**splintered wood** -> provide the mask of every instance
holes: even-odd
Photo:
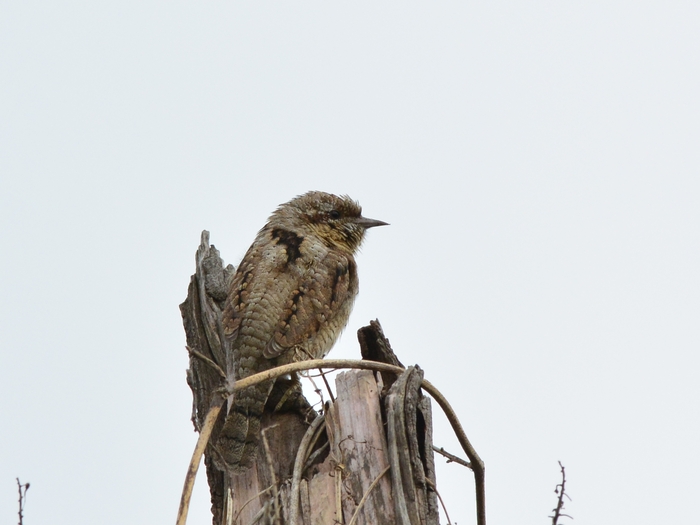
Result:
[[[319,430],[327,436],[327,444],[316,443],[316,450],[327,449],[324,460],[307,469],[296,491],[291,476],[276,481],[271,473],[276,472],[283,476],[290,468],[282,469],[272,463],[276,448],[282,445],[279,423],[272,423],[273,418],[267,417],[264,433],[268,446],[258,459],[256,467],[230,477],[231,490],[225,514],[230,518],[225,523],[240,525],[255,524],[323,525],[334,524],[357,525],[395,524],[408,525],[434,525],[438,523],[435,493],[431,489],[435,482],[431,448],[433,443],[424,421],[430,422],[429,400],[418,396],[421,376],[418,369],[410,368],[394,385],[386,398],[390,403],[387,426],[382,415],[381,393],[373,371],[345,371],[336,377],[337,399],[327,406],[325,420]],[[282,457],[289,458],[289,439],[283,446]],[[416,398],[420,408],[405,402],[406,398]],[[414,417],[406,417],[406,407],[414,411]],[[386,440],[388,427],[393,443]],[[401,430],[411,424],[412,430]],[[301,460],[307,464],[307,456]]]
[[[337,397],[336,402],[329,407],[326,420],[331,452],[326,460],[334,470],[335,483],[340,501],[343,513],[346,519],[340,523],[348,523],[358,510],[357,524],[394,523],[394,515],[391,500],[391,481],[386,472],[388,466],[387,447],[382,421],[379,391],[372,371],[350,371],[339,374],[336,379]],[[358,511],[359,504],[365,495],[363,507]]]

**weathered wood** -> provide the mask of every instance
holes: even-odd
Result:
[[[277,503],[273,497],[275,490],[282,491],[283,484],[291,479],[298,446],[308,426],[304,419],[298,414],[292,413],[276,414],[264,413],[261,427],[262,431],[261,448],[254,466],[246,471],[229,475],[233,497],[227,513],[235,518],[234,523],[248,524],[263,508],[273,516]]]
[[[423,397],[419,389],[424,373],[417,367],[410,367],[408,372],[398,378],[395,374],[380,373],[384,387],[383,392],[388,394],[385,400],[389,438],[389,456],[393,457],[392,470],[392,478],[394,486],[394,504],[401,523],[417,523],[436,524],[440,521],[436,494],[433,489],[435,485],[435,473],[434,456],[432,452],[432,415],[429,399]],[[375,320],[368,326],[358,329],[358,335],[363,359],[386,363],[403,367],[384,334],[379,321]]]
[[[410,367],[392,386],[386,398],[389,455],[392,473],[393,499],[396,514],[401,525],[438,524],[437,498],[434,491],[435,479],[431,433],[426,432],[425,421],[431,419],[429,401],[421,397],[420,386],[423,379],[423,372],[417,367]]]
[[[372,371],[348,371],[338,375],[336,379],[337,396],[336,401],[330,408],[327,417],[331,447],[331,460],[336,464],[336,475],[341,477],[343,513],[347,523],[354,514],[358,504],[371,485],[388,467],[387,448],[386,437],[384,433],[378,387]],[[394,523],[393,509],[387,503],[391,501],[391,484],[389,476],[383,475],[369,496],[360,512],[356,524]]]
[[[193,393],[192,421],[196,431],[200,431],[216,391],[225,384],[216,366],[221,370],[226,370],[220,335],[220,320],[227,289],[234,273],[234,268],[230,265],[225,267],[215,247],[209,245],[209,233],[203,230],[200,245],[196,253],[196,270],[190,281],[187,298],[180,306],[190,357],[189,369],[187,371],[187,382]],[[226,489],[224,472],[216,466],[212,439],[205,452],[205,466],[210,489],[213,519],[215,525],[222,523]],[[223,410],[213,430],[212,437],[218,435],[224,419]]]
[[[385,363],[405,368],[393,351],[388,339],[384,335],[383,330],[378,320],[374,320],[367,326],[360,328],[357,333],[362,357],[363,360],[367,360]],[[396,379],[396,375],[391,373],[381,372],[380,375],[383,385],[383,394],[389,389]]]

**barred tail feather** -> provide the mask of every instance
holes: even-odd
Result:
[[[260,428],[263,411],[274,382],[271,380],[251,387],[241,392],[235,397],[226,420],[217,440],[216,446],[227,469],[234,472],[244,470],[250,467],[256,458],[258,445],[260,437]]]

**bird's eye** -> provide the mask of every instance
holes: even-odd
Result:
[[[337,210],[332,210],[331,212],[330,210],[329,217],[334,220],[335,220],[339,219],[341,215],[339,211]]]

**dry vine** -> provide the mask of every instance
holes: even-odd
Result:
[[[299,504],[300,484],[303,467],[308,457],[309,453],[322,429],[322,425],[325,421],[325,415],[319,415],[310,425],[301,442],[298,451],[293,472],[291,489],[290,514],[291,525],[296,525],[299,512]]]
[[[296,372],[313,369],[361,369],[393,373],[399,375],[406,370],[401,367],[373,361],[336,359],[302,361],[278,367],[238,380],[233,387],[227,391],[222,390],[213,401],[200,432],[199,438],[189,466],[183,489],[177,521],[177,525],[185,525],[194,482],[199,465],[219,413],[226,397],[258,383]],[[450,404],[434,385],[424,379],[420,386],[440,405],[470,462],[470,466],[474,474],[476,491],[477,525],[485,525],[485,489],[484,464],[469,441],[463,428]]]

